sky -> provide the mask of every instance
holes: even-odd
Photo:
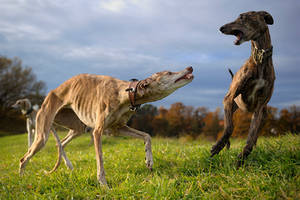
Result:
[[[218,29],[223,25],[236,19],[241,12],[266,10],[274,17],[274,24],[269,26],[273,48],[273,62],[276,74],[276,78],[274,92],[269,105],[280,108],[284,108],[293,105],[300,105],[300,0],[253,0],[249,1],[219,0],[202,1],[198,0],[172,0],[168,1],[156,0],[12,0],[0,0],[0,56],[11,58],[17,57],[21,59],[24,66],[31,66],[38,80],[43,80],[47,86],[47,91],[54,89],[66,80],[75,75],[85,73],[108,75],[119,79],[126,80],[133,78],[144,79],[156,72],[165,70],[174,71],[179,71],[188,66],[193,66],[195,78],[192,82],[162,100],[155,102],[154,105],[167,107],[176,102],[182,102],[186,105],[195,107],[204,106],[212,110],[222,106],[223,98],[227,91],[231,81],[231,77],[227,70],[229,66],[235,73],[250,55],[250,41],[238,46],[233,44],[235,37],[222,34]]]

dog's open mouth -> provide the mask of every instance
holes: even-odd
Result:
[[[191,67],[187,73],[176,80],[175,83],[181,80],[192,80],[194,78],[193,73],[192,75],[193,70]]]
[[[243,40],[243,36],[244,36],[243,32],[239,30],[234,30],[229,34],[235,35],[237,38],[234,43],[236,45],[240,45],[242,40]]]

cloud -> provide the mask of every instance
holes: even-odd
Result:
[[[2,22],[0,24],[0,31],[4,36],[6,40],[13,42],[24,40],[29,41],[27,40],[36,41],[45,41],[54,40],[58,38],[59,38],[59,31],[54,31],[56,30],[50,31],[46,31],[41,29],[36,26],[28,24],[13,24]]]
[[[122,0],[110,0],[108,1],[104,1],[100,2],[100,4],[101,8],[114,12],[119,12],[124,9],[125,5],[125,2]]]
[[[266,10],[272,14],[275,22],[270,28],[274,52],[273,59],[277,78],[271,104],[282,106],[284,102],[299,102],[300,97],[294,94],[299,94],[300,74],[299,65],[300,27],[295,25],[300,17],[299,11],[300,7],[299,1],[293,0],[287,3],[280,1],[267,2],[256,0],[250,2],[224,1],[188,1],[184,2],[179,0],[168,1],[148,0],[93,0],[89,1],[79,0],[33,0],[29,1],[17,0],[2,0],[0,6],[0,55],[22,58],[24,64],[32,67],[38,78],[46,81],[49,90],[53,89],[61,83],[72,76],[81,73],[90,73],[110,75],[117,78],[125,80],[132,78],[143,79],[158,71],[165,70],[178,71],[190,65],[194,67],[195,80],[187,86],[180,89],[170,96],[156,104],[168,105],[179,100],[188,105],[215,107],[222,106],[223,97],[226,93],[231,80],[227,68],[230,67],[235,73],[249,56],[250,52],[250,43],[246,43],[240,46],[233,45],[234,37],[221,34],[218,29],[224,24],[233,20],[242,12],[253,10]]]
[[[143,63],[148,62],[158,62],[160,58],[153,56],[135,52],[129,49],[118,49],[110,48],[112,49],[97,47],[81,47],[77,48],[73,47],[68,50],[69,51],[65,50],[65,54],[63,56],[69,59],[74,60],[93,60],[102,61],[106,59],[107,60],[118,62]]]

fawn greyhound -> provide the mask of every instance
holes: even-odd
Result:
[[[144,139],[146,152],[146,166],[150,169],[152,169],[153,162],[151,146],[151,138],[149,134],[136,130],[127,126],[126,123],[133,114],[136,108],[141,104],[154,101],[159,100],[169,95],[177,89],[189,83],[193,80],[193,68],[189,67],[181,71],[177,72],[164,71],[156,73],[149,77],[140,81],[134,80],[131,82],[121,80],[108,76],[85,74],[78,75],[71,78],[49,93],[45,99],[36,117],[36,129],[37,135],[32,145],[25,155],[20,159],[20,174],[22,174],[26,165],[32,156],[38,152],[46,143],[48,138],[51,125],[56,115],[61,109],[66,108],[72,109],[83,123],[94,129],[93,133],[97,167],[97,178],[100,184],[107,185],[103,163],[101,137],[105,131],[114,132],[139,138]]]
[[[62,156],[65,162],[65,163],[69,169],[74,169],[71,163],[67,157],[64,151],[64,147],[74,138],[88,131],[90,128],[81,122],[72,110],[67,108],[63,108],[56,115],[54,121],[55,124],[69,129],[67,136],[60,142],[59,138],[54,128],[50,127],[52,132],[55,137],[58,150],[58,160],[55,166],[49,173],[51,173],[56,170],[60,163]],[[13,108],[17,108],[21,110],[22,114],[25,115],[28,134],[28,149],[32,144],[35,133],[36,120],[36,116],[38,111],[38,105],[32,106],[29,99],[25,98],[26,99],[20,99],[16,101],[14,105],[12,105]],[[91,134],[91,144],[93,144],[93,137]]]
[[[247,143],[243,150],[238,157],[237,167],[240,167],[252,150],[257,141],[259,131],[263,126],[263,121],[266,116],[267,108],[267,104],[272,96],[275,78],[275,74],[272,59],[272,48],[268,25],[273,25],[273,19],[271,15],[264,11],[255,12],[254,11],[241,14],[236,20],[221,27],[220,31],[225,34],[230,35],[235,35],[237,38],[234,45],[239,45],[246,41],[251,41],[251,54],[249,58],[234,76],[228,92],[225,97],[223,102],[224,106],[224,133],[220,140],[212,147],[211,152],[212,156],[219,153],[223,149],[225,145],[229,143],[229,139],[233,131],[233,113],[239,108],[244,111],[253,112],[251,123],[248,136]]]

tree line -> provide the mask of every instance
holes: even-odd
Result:
[[[153,136],[168,137],[179,137],[188,135],[195,139],[198,137],[205,137],[214,140],[222,136],[224,123],[223,118],[223,113],[219,107],[214,111],[210,111],[205,107],[199,107],[185,106],[182,102],[178,102],[171,105],[169,109],[162,107],[158,108],[150,104],[147,104],[141,107],[129,122],[129,125],[139,130],[145,131]],[[259,135],[270,136],[276,136],[288,133],[289,132],[296,134],[300,132],[300,107],[295,105],[288,108],[285,108],[279,111],[277,108],[272,107],[268,107],[268,114],[264,126]],[[251,113],[247,113],[240,110],[237,110],[234,115],[233,119],[235,127],[234,126],[233,137],[245,137],[247,136],[251,120]]]
[[[218,107],[214,112],[205,107],[199,107],[187,106],[180,102],[171,105],[169,109],[162,107],[158,108],[150,104],[143,105],[129,121],[128,125],[139,130],[147,132],[153,136],[166,137],[174,137],[189,136],[194,139],[201,137],[205,137],[214,140],[222,135],[223,127],[224,123],[223,118],[223,111]],[[38,81],[35,75],[30,67],[23,67],[20,59],[16,58],[10,59],[0,55],[0,136],[9,133],[22,133],[26,132],[25,123],[25,117],[21,115],[20,111],[12,109],[11,106],[16,100],[23,98],[28,98],[34,104],[41,105],[46,93],[46,84],[42,81]],[[268,107],[268,115],[263,128],[260,134],[268,136],[275,136],[291,132],[296,134],[300,132],[300,106],[293,106],[279,110],[273,107]],[[247,136],[249,127],[251,120],[251,114],[237,110],[234,116],[234,127],[233,137],[243,137]]]

